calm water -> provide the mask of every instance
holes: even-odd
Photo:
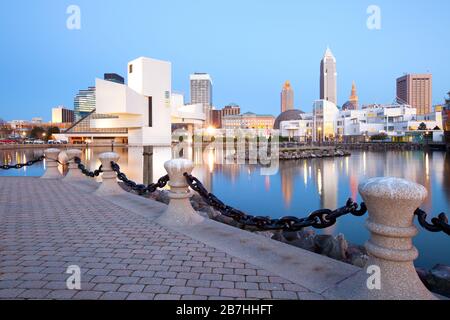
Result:
[[[202,153],[193,151],[189,156],[197,163],[193,173],[213,192],[226,203],[254,215],[262,215],[277,217],[288,215],[303,216],[319,208],[328,208],[333,209],[343,206],[349,197],[361,201],[357,189],[359,183],[366,178],[381,176],[394,176],[409,179],[425,186],[430,194],[421,207],[434,216],[443,211],[450,214],[450,155],[443,152],[435,152],[425,153],[421,151],[389,152],[354,152],[350,158],[318,159],[282,162],[276,175],[263,176],[258,165],[216,165],[218,154],[212,150]],[[140,183],[151,183],[166,173],[162,164],[172,156],[171,148],[151,147],[131,147],[114,149],[121,157],[119,164],[128,177]],[[433,234],[421,229],[414,241],[420,252],[416,265],[429,268],[438,263],[450,264],[450,237],[443,234]],[[336,225],[321,232],[332,234],[343,233],[350,242],[362,244],[369,238],[364,225],[365,218],[347,216],[340,219]],[[22,162],[32,159],[39,151],[0,151],[0,164]],[[111,149],[98,147],[83,150],[83,160],[91,170],[99,167],[98,154]],[[46,167],[44,163],[20,170],[0,171],[0,175],[40,176]]]

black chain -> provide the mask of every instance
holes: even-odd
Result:
[[[289,216],[278,219],[272,219],[269,217],[264,217],[248,215],[241,211],[230,206],[226,205],[213,194],[208,192],[201,182],[192,175],[185,173],[184,175],[189,186],[201,196],[206,203],[224,215],[231,218],[240,224],[243,228],[250,227],[265,231],[272,230],[298,231],[306,227],[312,227],[318,229],[323,229],[334,225],[339,217],[349,214],[356,216],[363,216],[367,211],[366,205],[362,202],[360,206],[351,199],[348,199],[345,206],[335,210],[323,209],[312,212],[309,216],[302,218],[293,217]]]
[[[120,171],[120,166],[116,163],[112,161],[111,162],[111,167],[113,171],[117,173],[117,178],[133,190],[137,192],[141,195],[147,192],[151,193],[155,192],[158,188],[164,188],[169,180],[169,175],[166,175],[158,179],[157,183],[152,183],[148,185],[140,184],[128,179],[126,175]]]
[[[35,164],[35,163],[42,162],[45,158],[45,156],[40,156],[39,158],[32,160],[29,161],[25,163],[20,163],[12,165],[9,165],[5,164],[1,166],[0,165],[0,169],[6,170],[15,169],[20,169],[27,166],[31,166]]]
[[[425,229],[431,232],[441,232],[441,231],[447,234],[448,235],[450,235],[450,227],[447,216],[446,217],[445,213],[440,213],[438,216],[431,219],[431,224],[426,221],[427,217],[427,213],[419,208],[413,213],[418,217],[419,224]]]
[[[81,163],[81,159],[78,157],[74,157],[74,162],[78,165],[78,169],[80,169],[82,173],[88,177],[95,177],[99,176],[99,174],[103,172],[102,169],[102,165],[96,170],[93,171],[93,172],[86,169],[85,165]]]

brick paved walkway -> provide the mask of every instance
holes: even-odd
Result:
[[[149,219],[131,212],[64,182],[20,177],[0,177],[0,299],[227,299],[243,298],[258,299],[321,299],[321,296],[305,288],[188,237],[165,229]],[[66,270],[69,265],[78,265],[81,269],[81,290],[67,290],[66,285]]]

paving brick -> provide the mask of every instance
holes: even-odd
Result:
[[[246,297],[251,298],[265,299],[269,299],[271,298],[271,294],[270,291],[264,290],[247,290],[246,293]]]
[[[186,295],[193,294],[194,290],[194,288],[192,287],[174,286],[169,289],[169,294],[175,294]]]
[[[119,291],[139,293],[142,292],[145,286],[146,285],[134,284],[124,284],[126,285],[122,285],[118,290]]]
[[[222,289],[220,293],[221,296],[228,297],[240,298],[244,298],[246,297],[246,293],[245,290],[239,289]]]
[[[166,285],[153,285],[149,284],[151,285],[146,285],[143,291],[147,293],[166,293],[169,291],[170,287]]]
[[[216,288],[204,287],[199,287],[194,290],[194,294],[198,295],[213,296],[218,296],[220,293],[220,289]]]
[[[10,177],[7,184],[0,183],[0,203],[8,205],[8,210],[0,211],[0,233],[2,248],[0,255],[0,298],[39,299],[248,299],[268,299],[273,293],[273,298],[280,299],[296,297],[300,299],[318,299],[323,297],[254,265],[181,234],[166,229],[145,218],[117,206],[105,199],[96,196],[72,185],[61,181],[48,181],[32,178]],[[66,281],[70,275],[66,272],[68,265],[80,265],[82,290],[67,290]],[[20,197],[23,193],[31,195],[28,199]],[[48,194],[56,195],[49,198]]]
[[[212,281],[211,283],[211,287],[218,288],[234,288],[234,282],[230,281]]]
[[[296,292],[290,291],[272,291],[272,297],[275,299],[291,300],[295,300],[298,299]]]
[[[102,300],[124,300],[128,298],[131,294],[127,292],[106,292],[100,296],[99,299]]]

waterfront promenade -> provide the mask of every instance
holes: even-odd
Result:
[[[322,292],[358,271],[358,268],[250,233],[208,220],[195,227],[187,227],[184,231],[168,228],[153,221],[165,210],[166,205],[128,193],[112,197],[100,197],[93,194],[98,183],[88,180],[76,183],[27,177],[0,177],[0,298],[27,299],[273,299],[323,299]],[[78,265],[81,269],[81,290],[67,290],[66,280],[70,275],[65,271],[69,265]]]

